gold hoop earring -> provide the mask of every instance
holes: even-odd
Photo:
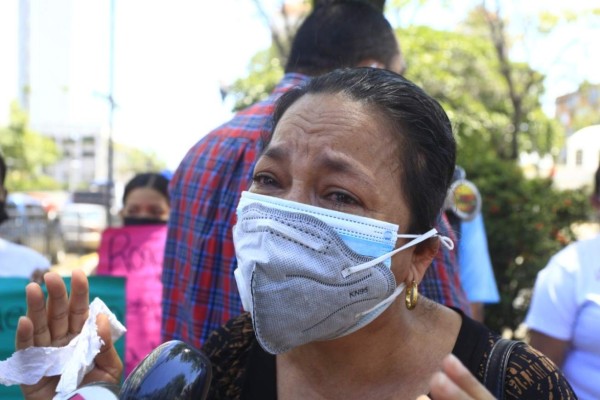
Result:
[[[406,290],[405,299],[405,304],[407,309],[410,310],[414,309],[416,307],[418,300],[418,288],[416,282],[413,280]]]

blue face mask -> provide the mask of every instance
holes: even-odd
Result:
[[[341,212],[277,198],[243,191],[238,207],[238,211],[252,203],[260,203],[275,209],[312,215],[332,227],[349,248],[358,254],[370,257],[378,258],[393,251],[398,238],[415,239],[423,235],[398,234],[399,226],[394,224],[374,219]],[[391,267],[391,256],[377,262],[383,262],[385,266]],[[435,235],[436,231],[423,240]]]

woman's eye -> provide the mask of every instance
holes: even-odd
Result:
[[[331,199],[336,203],[346,205],[354,205],[358,204],[358,200],[354,198],[354,197],[342,192],[336,192],[331,195]]]
[[[261,186],[277,186],[278,182],[272,176],[264,174],[258,174],[253,177],[253,183],[254,183]]]
[[[140,209],[137,207],[128,207],[130,208],[126,208],[125,213],[126,214],[130,216],[135,216],[139,214],[140,213]]]
[[[154,217],[160,217],[163,215],[164,211],[163,209],[159,208],[153,208],[150,210],[150,214]]]

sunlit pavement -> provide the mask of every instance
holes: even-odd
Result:
[[[63,276],[70,276],[73,270],[82,269],[88,276],[95,269],[98,263],[98,255],[95,251],[90,253],[81,254],[71,253],[67,253],[59,264],[52,266],[50,270],[58,273]]]

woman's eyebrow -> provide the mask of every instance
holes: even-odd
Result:
[[[336,157],[335,158],[328,156],[319,157],[319,164],[331,171],[336,172],[352,173],[356,171],[352,164],[348,161],[344,159]]]
[[[262,157],[266,157],[274,160],[279,161],[289,158],[289,151],[284,147],[278,147],[270,146],[265,149],[261,155]]]
[[[323,167],[326,170],[333,172],[349,175],[358,180],[363,184],[373,187],[376,186],[370,175],[357,166],[357,164],[350,159],[343,157],[327,155],[323,155],[318,158],[315,166]]]

